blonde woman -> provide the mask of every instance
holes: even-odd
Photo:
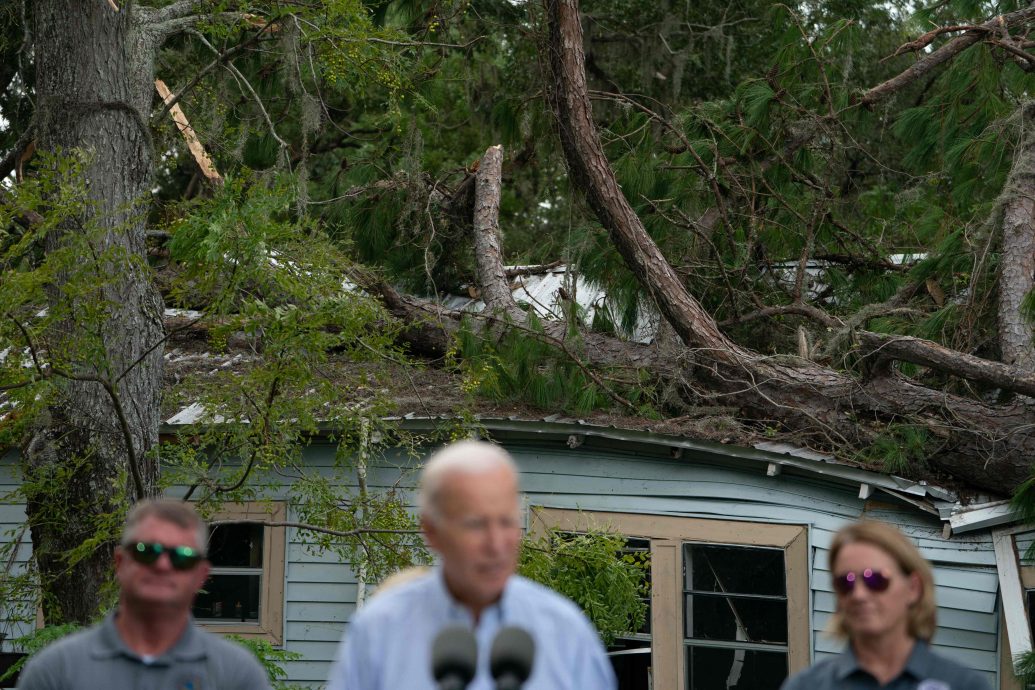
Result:
[[[841,529],[835,536],[829,554],[829,565],[837,601],[837,610],[831,622],[832,632],[848,639],[845,651],[835,658],[822,661],[786,681],[781,690],[877,690],[989,690],[985,680],[977,673],[931,651],[929,644],[936,628],[936,609],[932,569],[912,543],[896,527],[876,521],[861,521]]]

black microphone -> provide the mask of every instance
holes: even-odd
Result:
[[[498,690],[519,690],[531,674],[535,652],[535,643],[530,634],[522,628],[509,626],[501,629],[494,638],[490,655],[490,669]]]
[[[432,644],[431,658],[432,674],[439,690],[464,690],[475,676],[477,665],[477,642],[472,632],[463,625],[456,624],[444,627],[436,636]]]

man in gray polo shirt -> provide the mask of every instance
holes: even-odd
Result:
[[[187,502],[164,499],[137,503],[128,516],[121,543],[114,555],[116,576],[120,590],[118,609],[97,625],[52,644],[33,657],[23,669],[18,688],[26,690],[270,690],[267,676],[255,657],[242,648],[196,627],[190,614],[194,597],[208,576],[209,566],[204,556],[207,543],[207,527]]]

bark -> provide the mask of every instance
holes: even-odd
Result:
[[[152,147],[146,119],[152,104],[157,37],[135,20],[132,2],[116,12],[106,0],[41,0],[31,4],[36,74],[36,129],[38,150],[50,152],[82,152],[87,157],[83,180],[90,210],[49,235],[45,242],[48,253],[65,245],[74,234],[101,228],[94,248],[98,256],[111,249],[121,250],[128,260],[97,260],[97,286],[108,316],[102,323],[82,323],[69,316],[46,342],[61,389],[23,449],[27,491],[27,513],[44,592],[43,611],[47,624],[68,621],[86,623],[96,616],[111,569],[111,543],[102,544],[80,563],[69,564],[63,555],[94,535],[106,514],[118,514],[124,490],[132,496],[154,492],[158,472],[157,459],[151,451],[157,442],[162,356],[162,302],[145,264],[145,208],[152,185]],[[84,328],[97,335],[103,351],[95,361],[62,361],[63,346],[83,337]],[[83,299],[61,292],[66,275],[59,275],[51,295],[51,308],[74,315],[79,309],[59,308],[60,299]]]
[[[779,426],[835,449],[866,447],[891,422],[920,425],[942,441],[941,450],[928,459],[930,464],[980,488],[1008,494],[1031,473],[1030,457],[1035,450],[1035,415],[1021,406],[996,406],[926,388],[900,376],[886,365],[872,368],[870,377],[862,381],[830,368],[792,358],[769,357],[747,350],[725,336],[709,313],[687,291],[622,194],[600,144],[591,111],[585,79],[581,28],[577,0],[545,0],[549,25],[549,95],[569,173],[575,187],[581,191],[628,266],[688,348],[683,358],[687,381],[704,397],[738,406],[744,416]],[[926,341],[916,341],[896,352],[898,357],[938,354],[947,368],[981,373],[975,363]]]
[[[1022,136],[1014,155],[1013,165],[1005,186],[1001,210],[1001,244],[998,307],[999,341],[1002,361],[1032,372],[1035,367],[1035,348],[1032,341],[1032,328],[1030,320],[1022,313],[1022,304],[1035,285],[1035,104],[1029,103],[1020,108]]]
[[[497,145],[489,148],[481,159],[476,177],[473,222],[473,244],[481,296],[489,313],[508,316],[513,319],[521,319],[521,313],[513,297],[504,268],[502,246],[499,230],[499,211],[501,192],[502,164],[502,147]]]

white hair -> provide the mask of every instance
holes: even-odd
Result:
[[[430,456],[422,472],[417,500],[420,514],[433,522],[438,516],[443,489],[449,476],[456,474],[470,475],[487,473],[504,468],[510,471],[516,478],[518,474],[518,469],[511,456],[501,447],[487,442],[472,440],[465,440],[446,445]]]

